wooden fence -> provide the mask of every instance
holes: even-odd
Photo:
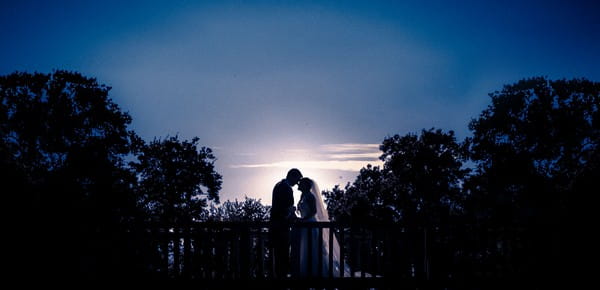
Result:
[[[341,266],[340,272],[344,273],[347,266],[350,274],[339,277],[335,276],[331,267],[324,269],[325,275],[305,278],[292,275],[284,278],[274,276],[273,257],[269,232],[271,224],[267,222],[203,222],[181,227],[155,227],[130,231],[127,238],[119,237],[127,242],[129,251],[137,251],[143,260],[136,262],[148,276],[162,280],[191,282],[206,286],[225,287],[232,283],[249,283],[246,285],[293,287],[376,288],[421,288],[425,285],[458,285],[457,288],[480,281],[497,285],[499,281],[510,281],[528,275],[528,271],[539,264],[527,264],[536,259],[528,253],[537,247],[528,236],[529,232],[517,229],[482,229],[454,228],[443,231],[438,229],[408,228],[393,224],[345,224],[333,222],[290,223],[290,232],[300,229],[314,229],[320,235],[324,229],[329,230],[328,241],[336,237],[340,244]],[[331,247],[329,256],[317,255],[319,268],[332,264]],[[323,247],[324,240],[317,238],[319,249]]]

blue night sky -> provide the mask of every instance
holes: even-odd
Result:
[[[250,196],[270,204],[272,186],[293,166],[320,183],[322,189],[353,180],[360,168],[368,163],[378,164],[378,145],[387,136],[414,132],[433,127],[456,131],[459,140],[469,135],[467,124],[489,104],[488,94],[520,79],[535,76],[546,76],[553,79],[583,77],[600,82],[600,1],[334,1],[212,1],[2,1],[0,5],[0,75],[17,71],[50,72],[54,69],[75,70],[113,87],[111,98],[134,118],[132,128],[146,140],[178,134],[183,138],[200,137],[201,144],[215,149],[217,170],[224,176],[222,200]]]

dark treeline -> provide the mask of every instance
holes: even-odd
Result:
[[[129,129],[132,118],[109,99],[110,88],[80,74],[64,71],[56,71],[50,74],[15,73],[0,77],[0,175],[2,179],[2,191],[9,201],[4,203],[14,214],[10,223],[15,224],[16,235],[11,234],[11,239],[20,250],[16,258],[17,268],[29,276],[34,273],[46,278],[57,279],[119,277],[147,274],[152,265],[157,249],[143,241],[132,239],[123,232],[157,226],[170,227],[209,219],[216,220],[241,218],[264,219],[268,208],[256,200],[248,198],[243,202],[225,202],[222,207],[209,206],[209,202],[218,203],[222,179],[214,168],[215,157],[210,148],[199,147],[199,139],[181,140],[176,136],[146,142]]]
[[[481,277],[527,279],[540,282],[561,280],[583,271],[575,258],[588,255],[583,249],[589,234],[589,215],[594,193],[598,192],[594,182],[600,180],[600,84],[582,79],[552,81],[542,77],[523,80],[490,94],[491,104],[468,125],[473,135],[462,142],[457,141],[452,131],[424,130],[419,134],[396,135],[386,138],[381,145],[383,167],[364,167],[353,183],[324,193],[327,198],[328,208],[337,221],[358,221],[393,222],[409,227],[427,228],[431,238],[431,275],[440,279],[452,277]]]
[[[581,241],[575,226],[584,222],[594,188],[593,181],[599,180],[600,104],[600,84],[583,79],[551,80],[539,77],[520,81],[491,94],[491,104],[468,125],[473,135],[459,142],[453,132],[433,128],[416,134],[388,136],[381,144],[383,167],[367,167],[362,169],[354,182],[325,192],[330,215],[335,221],[393,223],[409,228],[427,229],[432,234],[432,275],[439,278],[474,277],[484,272],[499,278],[537,278],[566,276],[574,266],[572,258]],[[124,233],[157,226],[171,228],[202,221],[267,221],[270,207],[262,205],[259,200],[227,201],[217,206],[223,177],[213,168],[216,158],[210,148],[202,147],[198,138],[180,140],[177,136],[145,141],[128,128],[132,118],[109,99],[110,88],[77,73],[56,71],[50,74],[15,73],[0,77],[0,173],[4,195],[10,198],[4,203],[14,214],[11,222],[16,225],[13,240],[20,248],[14,267],[22,269],[24,274],[56,279],[71,278],[141,277],[152,278],[166,252],[164,245],[150,243],[138,236]],[[485,242],[475,242],[483,232],[487,237]]]

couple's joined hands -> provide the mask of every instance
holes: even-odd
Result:
[[[292,206],[288,208],[288,220],[292,222],[296,221],[301,220],[296,214],[296,207],[294,206]]]
[[[297,208],[294,206],[292,206],[288,208],[288,221],[291,222],[297,222],[306,221],[307,219],[299,217],[297,213],[298,213]]]

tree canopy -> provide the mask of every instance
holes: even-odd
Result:
[[[581,233],[574,230],[578,224],[588,221],[596,182],[600,176],[600,111],[600,84],[585,79],[557,80],[538,77],[519,81],[491,94],[491,103],[479,116],[470,122],[469,127],[473,135],[457,143],[452,132],[445,133],[440,130],[422,131],[420,135],[410,134],[385,138],[381,145],[383,168],[367,166],[361,170],[355,181],[344,188],[337,187],[325,193],[330,214],[336,220],[363,220],[396,221],[409,226],[423,226],[436,231],[437,247],[431,249],[438,257],[446,256],[447,265],[440,267],[449,275],[456,275],[474,268],[492,271],[511,271],[511,276],[538,279],[550,275],[566,275],[574,264],[569,251],[577,252],[579,242],[574,238]],[[469,230],[474,235],[497,233],[497,236],[486,236],[487,242],[475,243],[466,239]],[[463,270],[455,264],[457,255],[470,258],[461,266],[472,265]]]
[[[491,104],[468,125],[473,135],[459,142],[453,132],[433,128],[419,132],[385,137],[380,146],[383,167],[364,166],[353,182],[324,192],[330,217],[335,221],[396,223],[406,228],[423,228],[433,231],[436,244],[430,251],[447,262],[437,264],[440,277],[487,267],[493,271],[503,262],[516,278],[531,274],[538,278],[573,265],[565,249],[576,249],[572,227],[589,209],[600,172],[600,83],[584,79],[558,80],[537,77],[522,80],[490,94]],[[78,73],[58,70],[48,74],[19,72],[0,77],[0,173],[4,178],[3,191],[18,209],[17,220],[28,235],[23,243],[30,250],[23,261],[38,259],[37,271],[89,274],[97,278],[109,275],[131,274],[131,269],[153,273],[161,260],[168,260],[170,248],[179,266],[180,247],[129,237],[126,233],[152,225],[159,225],[163,231],[174,231],[199,221],[267,221],[270,208],[253,198],[225,202],[217,207],[223,178],[215,169],[216,157],[210,148],[201,146],[198,137],[183,141],[177,136],[144,141],[129,127],[133,119],[108,97],[111,88]],[[501,234],[483,242],[467,239],[469,229],[487,234],[489,229],[500,229]],[[184,252],[192,252],[192,244],[186,243]],[[553,266],[558,260],[563,268]],[[517,229],[505,235],[507,229]]]
[[[6,171],[17,172],[21,177],[8,181],[26,183],[9,187],[29,208],[28,212],[48,218],[64,212],[65,216],[71,216],[77,211],[81,214],[90,213],[89,219],[96,215],[105,216],[108,212],[121,211],[130,205],[122,193],[129,186],[130,178],[122,169],[124,155],[131,153],[131,143],[138,137],[127,128],[131,121],[130,116],[121,110],[108,96],[110,88],[80,74],[64,71],[57,71],[51,74],[16,73],[0,77],[0,125],[3,166],[7,166]]]
[[[260,199],[256,199],[245,196],[244,201],[239,201],[236,199],[233,201],[228,200],[219,205],[220,206],[211,205],[208,215],[207,220],[214,221],[230,221],[234,222],[247,221],[251,221],[264,222],[269,220],[270,216],[270,206],[263,205]]]
[[[105,241],[104,250],[94,265],[77,267],[76,261],[89,262],[81,257],[92,251],[98,241],[89,239],[89,233],[100,230],[115,232],[130,226],[132,221],[139,215],[136,199],[131,190],[135,182],[134,177],[123,165],[124,157],[132,152],[132,143],[138,138],[128,127],[131,122],[130,116],[121,110],[108,96],[110,88],[78,73],[63,71],[56,71],[50,74],[15,73],[0,77],[0,144],[2,175],[8,177],[3,185],[4,191],[11,199],[19,228],[25,232],[24,244],[35,261],[41,261],[34,266],[44,273],[54,273],[53,269],[64,267],[62,271],[85,272],[93,268],[93,272],[100,272],[101,264],[108,264],[107,258],[124,248],[124,244],[117,240]],[[125,265],[126,255],[119,255],[120,264]],[[103,271],[119,271],[105,266]]]
[[[380,159],[384,161],[383,168],[368,166],[362,169],[354,182],[343,190],[338,187],[324,193],[328,201],[328,208],[334,217],[343,219],[368,220],[377,220],[389,222],[400,222],[413,225],[438,225],[462,210],[464,197],[461,192],[461,183],[469,170],[463,167],[463,162],[467,156],[463,146],[455,141],[454,132],[430,129],[422,131],[420,135],[410,134],[403,136],[396,135],[385,139],[380,147],[382,154]]]
[[[491,211],[505,209],[504,213],[497,212],[496,215],[504,215],[502,223],[517,223],[521,224],[557,222],[556,218],[563,217],[569,211],[568,207],[573,196],[577,194],[574,190],[584,177],[598,171],[598,162],[600,138],[600,84],[583,79],[563,80],[551,80],[541,77],[522,80],[490,95],[492,102],[481,114],[478,118],[472,120],[469,126],[474,135],[466,140],[470,145],[471,158],[477,163],[477,176],[471,180],[470,187],[477,192],[481,201],[486,200],[492,204],[482,205],[487,210],[486,217],[492,215]]]
[[[210,148],[203,147],[198,148],[199,137],[194,138],[190,141],[180,141],[177,135],[160,140],[155,140],[141,147],[140,153],[137,157],[138,161],[130,162],[137,174],[139,181],[138,190],[144,205],[154,218],[161,222],[171,225],[189,223],[200,220],[204,209],[207,205],[207,200],[219,201],[218,193],[221,188],[222,178],[214,169],[214,163],[216,159]]]

